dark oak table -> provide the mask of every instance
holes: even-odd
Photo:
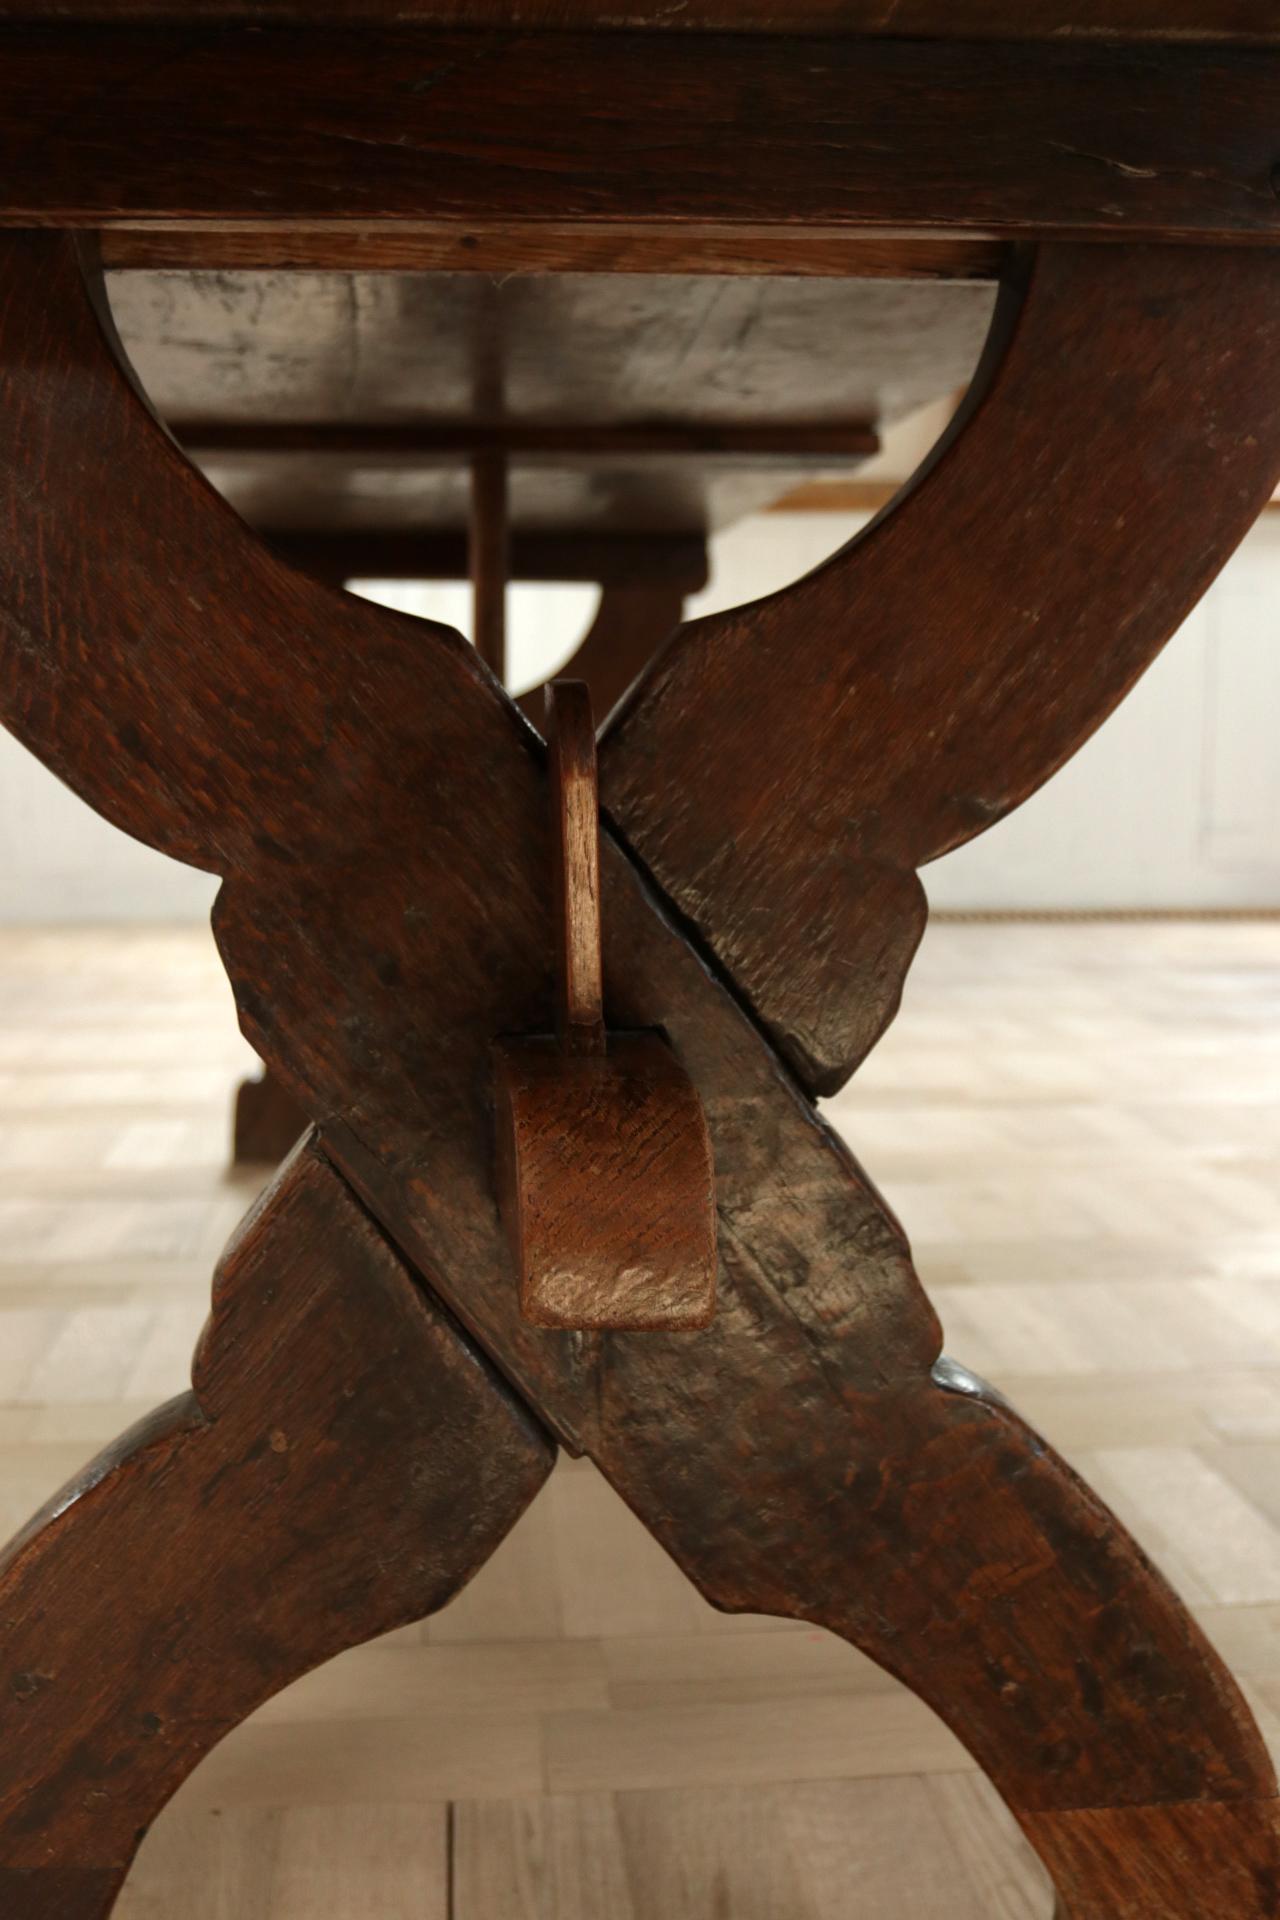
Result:
[[[1280,27],[1251,0],[1088,0],[1029,10],[1003,0],[626,3],[37,5],[0,5],[0,714],[21,740],[116,825],[223,878],[214,924],[245,1032],[312,1128],[224,1254],[190,1392],[120,1438],[0,1558],[0,1912],[17,1920],[90,1920],[108,1913],[145,1826],[208,1747],[278,1687],[341,1648],[442,1607],[507,1533],[565,1446],[587,1452],[714,1604],[807,1618],[848,1637],[949,1721],[1007,1800],[1077,1920],[1257,1920],[1280,1913],[1277,1786],[1255,1724],[1223,1664],[1115,1518],[994,1391],[945,1356],[901,1226],[814,1105],[848,1078],[891,1020],[926,914],[916,870],[1016,807],[1089,736],[1180,623],[1269,496],[1280,473]],[[606,1013],[612,1028],[662,1030],[703,1101],[714,1151],[720,1241],[716,1318],[700,1333],[550,1331],[522,1320],[494,1192],[493,1041],[546,1026],[552,971],[544,744],[502,689],[501,585],[508,574],[611,581],[619,613],[584,661],[611,716],[600,741]],[[670,632],[712,527],[761,500],[790,465],[863,458],[882,420],[966,378],[999,282],[988,343],[952,431],[869,532],[783,594]],[[479,645],[343,594],[336,582],[372,570],[475,575]]]

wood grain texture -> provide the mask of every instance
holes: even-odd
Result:
[[[729,35],[469,33],[422,27],[298,29],[210,24],[7,26],[0,53],[0,217],[16,226],[217,219],[258,223],[409,220],[440,226],[491,221],[639,226],[704,222],[741,229],[912,230],[1014,237],[1056,233],[1137,238],[1274,238],[1280,231],[1280,202],[1271,186],[1280,91],[1280,58],[1273,47],[1131,46],[1072,40],[1047,44]]]
[[[709,1327],[715,1311],[717,1261],[714,1170],[706,1120],[696,1090],[659,1034],[611,1034],[606,1051],[565,1053],[551,1039],[502,1042],[494,1054],[499,1189],[526,1319],[538,1327],[623,1332],[695,1332]]]
[[[968,1792],[953,1818],[941,1783],[836,1781],[750,1788],[671,1787],[643,1793],[592,1792],[509,1802],[463,1801],[454,1815],[454,1920],[707,1920],[889,1920],[1050,1920],[1033,1862],[1018,1860],[1017,1838],[985,1802],[978,1782],[963,1780]],[[991,1830],[993,1857],[987,1878],[972,1858],[957,1870],[954,1830]]]
[[[584,681],[557,679],[547,688],[545,705],[545,729],[549,767],[551,870],[556,956],[556,1032],[563,1052],[597,1056],[605,1050],[600,874],[600,831],[595,729],[590,691]]]
[[[550,1471],[554,1449],[435,1303],[429,1302],[333,1169],[305,1142],[228,1248],[215,1279],[213,1311],[193,1363],[193,1390],[126,1434],[48,1505],[0,1558],[0,1636],[6,1682],[0,1706],[0,1904],[9,1920],[97,1920],[106,1913],[148,1823],[206,1751],[274,1690],[344,1648],[419,1618],[448,1602],[504,1536]]]
[[[110,269],[453,271],[491,274],[576,272],[684,274],[729,274],[944,280],[998,279],[1006,251],[1000,244],[978,238],[858,234],[822,236],[784,229],[746,233],[703,228],[653,226],[617,232],[535,221],[516,229],[501,221],[437,228],[398,223],[360,228],[223,228],[215,224],[114,227],[102,233],[103,263]]]
[[[1192,1914],[1196,1920],[1221,1920],[1234,1915],[1272,1915],[1280,1911],[1280,1848],[1259,1843],[1261,1829],[1255,1806],[1196,1803],[1155,1809],[1092,1809],[1079,1811],[1042,1834],[1036,1821],[1024,1823],[1060,1890],[1058,1920],[1110,1920],[1115,1913],[1153,1916]]]
[[[1167,250],[1125,252],[1068,247],[1042,250],[1025,287],[1008,287],[985,362],[951,431],[904,494],[869,530],[793,588],[682,629],[636,685],[601,746],[603,804],[648,868],[697,927],[814,1092],[838,1089],[890,1020],[927,912],[915,869],[971,838],[1025,800],[1101,723],[1182,621],[1272,493],[1280,468],[1280,255]]]
[[[591,1454],[656,1535],[718,1606],[797,1615],[830,1624],[912,1685],[959,1733],[1043,1850],[1102,1902],[1106,1883],[1072,1817],[1083,1809],[1231,1802],[1260,1863],[1274,1850],[1274,1775],[1232,1680],[1121,1527],[1012,1411],[954,1369],[934,1374],[939,1338],[899,1223],[610,836],[601,863],[609,1026],[663,1031],[701,1095],[713,1139],[720,1220],[720,1305],[705,1334],[581,1339],[521,1322],[494,1203],[489,1047],[495,1033],[538,1029],[551,999],[545,777],[539,744],[457,636],[333,594],[282,566],[211,494],[136,400],[80,298],[76,258],[63,240],[10,240],[0,261],[1,400],[12,429],[0,451],[0,697],[12,730],[119,825],[226,876],[215,922],[247,1037],[323,1124],[326,1149],[400,1244],[550,1422]],[[1151,423],[1151,459],[1184,431],[1186,379]],[[1257,352],[1255,313],[1246,301],[1213,366]],[[1159,294],[1163,263],[1109,254],[1117,299],[1146,271]],[[1169,1920],[1202,1920],[1197,1890],[1184,1887]],[[1113,1920],[1149,1920],[1127,1891]],[[1238,303],[1242,289],[1215,259],[1210,270]]]
[[[159,0],[2,0],[0,17],[117,20],[205,17],[310,24],[323,20],[413,22],[475,27],[642,28],[665,32],[725,31],[795,35],[832,33],[1047,39],[1078,36],[1164,40],[1277,40],[1280,34],[1269,0],[1029,0],[874,0],[689,0],[674,8],[668,0],[318,0]]]
[[[450,1892],[451,1839],[449,1810],[444,1804],[404,1804],[380,1806],[293,1805],[268,1809],[228,1809],[187,1819],[176,1810],[167,1813],[132,1869],[115,1911],[121,1920],[300,1920],[356,1920],[363,1914],[382,1920],[453,1920]]]

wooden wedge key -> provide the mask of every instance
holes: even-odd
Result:
[[[698,1092],[664,1038],[654,1031],[606,1035],[604,1023],[595,730],[587,685],[566,679],[547,689],[547,733],[551,767],[551,828],[559,989],[556,1034],[499,1040],[495,1052],[500,1203],[519,1278],[521,1312],[534,1325],[559,1329],[693,1330],[708,1327],[714,1312],[717,1255],[714,1177],[710,1140]]]

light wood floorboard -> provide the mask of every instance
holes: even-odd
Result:
[[[586,1464],[567,1462],[500,1552],[451,1609],[308,1675],[212,1753],[152,1830],[118,1909],[124,1920],[781,1920],[1049,1920],[1049,1892],[1002,1808],[942,1724],[878,1669],[825,1635],[787,1622],[714,1614]],[[1270,1735],[1280,1730],[1280,923],[934,926],[894,1030],[830,1112],[903,1219],[957,1358],[993,1378],[1101,1489],[1184,1593],[1243,1681]],[[0,1531],[10,1532],[101,1443],[185,1383],[214,1259],[257,1184],[224,1174],[230,1087],[249,1063],[209,937],[201,931],[0,932]]]

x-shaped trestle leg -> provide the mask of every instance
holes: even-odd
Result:
[[[1280,462],[1280,267],[1268,254],[1049,249],[1010,293],[965,427],[913,493],[872,535],[785,596],[680,634],[601,750],[605,803],[621,836],[605,846],[606,971],[616,1026],[663,1027],[703,1096],[715,1145],[720,1216],[721,1306],[707,1334],[577,1337],[522,1324],[493,1206],[488,1059],[493,1036],[542,1025],[549,992],[541,754],[537,742],[457,638],[329,593],[272,560],[203,486],[126,385],[63,240],[9,239],[0,254],[0,371],[8,439],[0,459],[0,681],[6,723],[112,820],[225,878],[215,924],[247,1035],[323,1123],[229,1257],[190,1400],[133,1437],[13,1547],[0,1574],[0,1885],[17,1920],[88,1920],[107,1911],[140,1831],[201,1752],[268,1691],[343,1644],[443,1602],[510,1525],[548,1469],[549,1448],[462,1334],[406,1281],[408,1260],[546,1424],[588,1453],[712,1601],[831,1626],[905,1680],[950,1722],[1000,1789],[1049,1867],[1073,1920],[1274,1915],[1280,1878],[1274,1777],[1239,1692],[1174,1597],[1112,1517],[999,1398],[945,1362],[899,1226],[810,1102],[849,1071],[889,1018],[923,919],[915,867],[1013,807],[1095,726],[1171,631],[1267,495]],[[1195,392],[1175,376],[1198,354]]]

